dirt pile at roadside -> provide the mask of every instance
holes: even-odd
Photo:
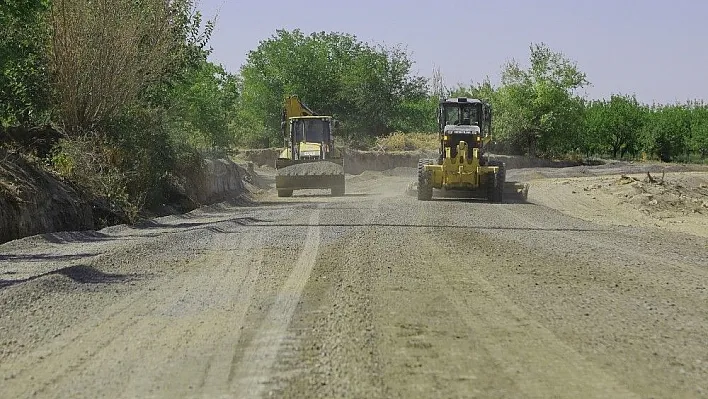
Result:
[[[345,169],[348,174],[359,174],[365,171],[385,171],[403,168],[416,168],[419,160],[423,158],[430,158],[437,157],[437,152],[423,151],[380,152],[372,151],[364,151],[348,150],[345,154]]]
[[[389,152],[365,151],[348,149],[342,150],[344,154],[344,173],[357,175],[367,171],[384,171],[397,168],[416,168],[419,159],[436,157],[438,152],[411,151]],[[245,161],[250,162],[257,166],[267,166],[274,167],[277,158],[281,150],[276,148],[270,148],[266,149],[251,149],[242,151],[239,157]]]
[[[66,230],[84,230],[94,228],[94,217],[91,204],[83,200],[75,188],[60,180],[56,177],[24,159],[23,157],[0,150],[0,244],[21,237],[43,233],[48,233]]]
[[[91,230],[102,226],[128,223],[121,215],[115,212],[105,200],[93,198],[79,188],[19,155],[0,150],[0,243],[38,234],[71,231]],[[175,190],[182,190],[167,203],[155,211],[161,215],[180,213],[193,209],[201,204],[205,205],[237,198],[253,190],[248,181],[253,181],[253,173],[242,166],[228,160],[204,160],[204,169],[197,172]]]
[[[603,224],[626,226],[647,226],[665,228],[674,231],[687,233],[708,238],[708,172],[679,172],[653,173],[630,173],[627,169],[626,173],[588,177],[553,178],[532,180],[528,198],[534,203],[556,209],[566,214]]]
[[[680,215],[704,214],[708,217],[708,177],[704,174],[688,174],[652,175],[648,173],[643,178],[637,175],[621,175],[618,179],[602,184],[593,184],[583,189],[589,192],[600,190],[607,192],[618,198],[620,202],[630,204],[640,211],[659,219],[671,218]]]

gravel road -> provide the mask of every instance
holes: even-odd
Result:
[[[294,397],[419,398],[708,398],[708,247],[706,237],[647,225],[611,225],[573,216],[572,209],[554,210],[544,202],[495,204],[453,198],[421,203],[405,192],[416,171],[400,170],[347,176],[347,196],[331,198],[326,191],[296,192],[292,198],[279,199],[272,188],[259,196],[258,201],[211,206],[186,215],[162,218],[134,227],[118,226],[95,232],[54,234],[17,240],[0,246],[0,398],[223,398]],[[536,199],[555,194],[534,191]],[[274,171],[264,174],[272,182]]]

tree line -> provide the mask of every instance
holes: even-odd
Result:
[[[204,21],[192,0],[10,0],[0,6],[0,145],[12,146],[6,132],[50,126],[61,138],[44,161],[50,167],[122,209],[153,208],[174,199],[171,195],[183,188],[188,175],[198,169],[205,155],[227,155],[237,147],[281,146],[280,118],[284,97],[295,93],[317,113],[331,115],[341,121],[340,138],[349,146],[366,148],[379,137],[395,132],[437,132],[436,109],[440,97],[467,95],[485,99],[494,106],[495,151],[542,156],[565,156],[569,155],[627,157],[651,156],[670,161],[706,156],[708,145],[708,110],[702,102],[642,105],[632,96],[617,94],[606,100],[588,100],[577,93],[590,82],[573,61],[541,44],[531,45],[528,69],[514,60],[503,66],[501,83],[494,85],[487,79],[473,85],[448,88],[441,82],[439,70],[431,79],[413,73],[413,61],[403,47],[366,43],[351,34],[278,30],[249,53],[239,72],[229,72],[221,65],[209,61],[212,21]]]
[[[574,156],[643,159],[659,159],[664,162],[705,160],[708,155],[708,106],[702,101],[691,101],[673,104],[641,104],[634,95],[612,94],[609,99],[587,99],[578,92],[589,84],[588,78],[577,65],[561,53],[552,51],[545,44],[535,44],[530,47],[529,68],[523,68],[514,60],[502,67],[501,84],[496,87],[487,79],[467,87],[460,86],[444,94],[454,96],[472,96],[482,98],[493,105],[495,114],[494,127],[497,136],[495,147],[502,152],[550,157]]]

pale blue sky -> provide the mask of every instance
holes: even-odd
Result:
[[[550,0],[527,1],[517,0],[445,0],[437,1],[367,0],[337,1],[333,0],[255,1],[198,0],[198,6],[206,18],[212,18],[218,13],[217,26],[210,43],[214,50],[211,60],[224,65],[229,71],[236,72],[245,61],[248,51],[256,48],[260,41],[271,37],[277,28],[300,29],[307,34],[316,31],[352,33],[365,42],[405,46],[415,64],[413,72],[430,77],[434,66],[439,66],[448,86],[482,80],[487,75],[497,84],[502,65],[512,57],[526,64],[529,45],[533,42],[543,42],[577,62],[593,85],[586,90],[590,98],[607,97],[612,93],[636,94],[640,101],[663,103],[708,97],[708,0],[641,1],[619,0],[574,1]]]

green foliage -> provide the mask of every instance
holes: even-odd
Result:
[[[47,46],[49,35],[45,18],[49,7],[49,0],[15,0],[13,1],[3,1],[0,7],[0,125],[7,125],[40,123],[45,119],[49,104],[49,92],[47,68]]]
[[[237,77],[226,72],[222,66],[205,61],[189,70],[186,77],[172,88],[169,95],[172,100],[168,118],[171,124],[171,130],[180,140],[188,143],[196,148],[224,150],[230,148],[234,143],[235,139],[234,124],[238,104]]]
[[[51,164],[55,171],[82,187],[90,195],[97,199],[105,200],[109,211],[122,216],[129,221],[135,221],[142,205],[141,200],[131,196],[128,192],[128,185],[132,177],[125,171],[120,168],[116,158],[121,157],[104,136],[89,133],[66,138],[61,140],[54,155],[51,160]]]
[[[436,117],[438,106],[438,98],[433,96],[426,95],[401,101],[397,106],[395,110],[396,118],[394,118],[390,125],[390,129],[397,132],[435,132],[438,130]]]
[[[287,95],[296,94],[311,108],[321,114],[330,114],[342,121],[343,132],[350,136],[380,135],[398,129],[411,129],[413,125],[423,122],[429,125],[435,114],[424,116],[417,114],[421,110],[431,110],[425,79],[410,75],[412,62],[401,48],[389,49],[360,42],[355,36],[339,33],[313,33],[307,37],[300,31],[278,30],[274,36],[261,42],[257,48],[249,53],[246,63],[241,69],[242,85],[242,96],[238,120],[243,123],[254,123],[254,126],[242,126],[241,130],[250,131],[257,136],[265,136],[269,144],[280,145],[283,139],[279,135],[283,100]],[[240,142],[254,142],[258,139],[241,136]]]
[[[209,22],[202,30],[200,14],[194,11],[192,0],[167,1],[147,0],[134,7],[130,1],[113,1],[101,0],[83,8],[76,1],[61,3],[72,21],[86,21],[79,33],[89,39],[79,42],[71,33],[78,26],[64,23],[55,18],[54,45],[55,83],[59,97],[55,100],[65,99],[59,113],[65,128],[74,133],[61,144],[53,163],[63,174],[81,182],[97,196],[104,198],[133,217],[144,207],[153,208],[165,203],[178,182],[184,180],[182,175],[200,170],[201,162],[195,156],[194,148],[228,147],[232,141],[229,126],[237,96],[235,77],[227,73],[220,67],[205,61],[209,51],[205,48],[211,29]],[[103,25],[121,26],[116,35],[107,35]],[[78,97],[70,97],[78,87],[91,90],[79,90]],[[101,10],[113,12],[111,16],[104,16]],[[95,66],[104,65],[108,71]],[[121,71],[109,76],[114,70]]]
[[[585,121],[585,134],[582,143],[586,153],[611,153],[613,158],[622,157],[628,154],[636,156],[639,149],[640,139],[647,115],[647,109],[639,104],[635,97],[616,95],[612,95],[609,101],[604,100],[591,102],[587,105]]]
[[[411,151],[422,150],[433,151],[438,149],[440,144],[439,137],[436,133],[410,133],[394,132],[388,135],[376,138],[375,144],[371,148],[378,151]]]
[[[188,10],[179,8],[191,4],[186,0],[171,1],[153,0],[137,1],[129,0],[96,0],[88,2],[81,0],[63,0],[53,3],[51,13],[52,44],[51,49],[51,61],[52,83],[56,94],[55,105],[60,122],[68,133],[89,131],[117,117],[136,103],[146,91],[183,69],[188,45],[185,41],[189,34],[188,28],[184,26],[184,19],[189,20]]]
[[[645,147],[647,151],[656,156],[661,160],[665,162],[671,162],[684,153],[687,148],[688,140],[691,133],[691,117],[692,109],[687,105],[670,105],[666,106],[653,106],[652,111],[645,130]]]
[[[515,61],[508,62],[502,73],[502,84],[495,94],[495,103],[498,138],[506,142],[519,151],[533,154],[556,155],[575,149],[578,145],[584,109],[582,100],[574,91],[589,84],[585,75],[570,61],[563,54],[551,51],[546,45],[531,45],[530,64],[529,69],[524,69]]]
[[[707,106],[701,102],[692,104],[693,106],[691,114],[691,127],[690,136],[688,142],[689,152],[700,154],[701,159],[706,159],[708,156],[708,106]]]

